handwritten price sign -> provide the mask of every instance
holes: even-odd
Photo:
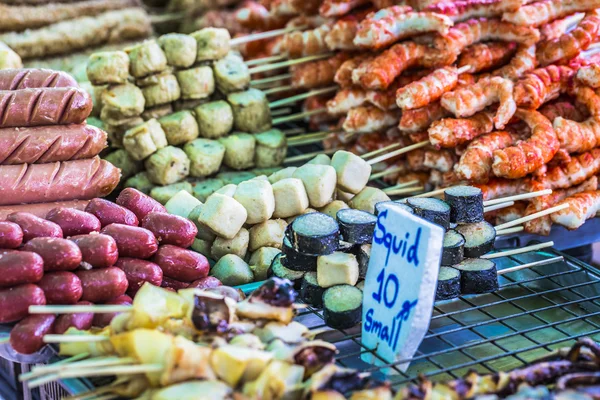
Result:
[[[439,226],[431,223],[409,213],[392,203],[384,208],[378,215],[364,290],[362,336],[362,342],[367,348],[374,349],[378,356],[390,363],[395,361],[412,357],[420,344],[428,328],[432,312],[442,251],[444,230]],[[377,364],[382,364],[381,360],[367,352],[361,356],[364,361]],[[408,369],[408,364],[399,366],[404,370]]]

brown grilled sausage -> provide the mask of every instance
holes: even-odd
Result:
[[[42,257],[35,253],[28,251],[12,251],[8,253],[0,255],[0,287],[10,287],[22,284],[39,282],[42,278],[44,271],[44,263]]]
[[[53,332],[53,328],[56,318],[56,316],[52,314],[42,314],[38,315],[30,315],[22,320],[12,328],[10,335],[10,344],[16,352],[23,354],[32,354],[40,350],[45,345],[43,338],[45,335]]]
[[[114,265],[117,260],[119,255],[116,241],[111,236],[93,233],[95,234],[79,235],[70,237],[69,239],[76,243],[82,253],[82,261],[90,265],[94,268],[106,268]]]
[[[0,290],[0,323],[7,323],[19,321],[28,315],[28,308],[32,305],[46,305],[46,300],[43,290],[38,286],[34,284],[25,284],[18,286]]]
[[[82,260],[82,254],[78,246],[70,240],[60,238],[38,237],[27,242],[21,249],[39,254],[42,257],[44,270],[48,272],[55,271],[69,271],[78,268]]]
[[[123,189],[116,200],[116,203],[132,211],[137,217],[139,221],[142,221],[146,215],[152,212],[161,212],[166,213],[166,208],[156,200],[136,189],[132,188]]]
[[[44,291],[47,304],[75,304],[82,297],[82,285],[80,280],[74,273],[67,271],[58,271],[46,273],[38,284],[39,287]]]
[[[202,278],[195,281],[190,284],[189,288],[207,289],[222,286],[222,284],[220,280],[215,277],[209,276]]]
[[[0,127],[23,127],[47,125],[55,125],[78,124],[83,123],[92,111],[92,100],[90,96],[85,90],[78,88],[37,88],[8,91],[0,91]]]
[[[63,314],[58,316],[55,322],[54,327],[54,332],[57,334],[63,334],[68,328],[73,327],[79,330],[86,330],[91,329],[94,317],[94,313],[75,313],[73,314]],[[92,305],[92,303],[87,301],[82,301],[75,304],[77,305]]]
[[[102,227],[115,223],[134,226],[138,226],[139,222],[135,214],[126,208],[104,199],[98,198],[91,200],[85,209],[85,211],[94,215],[100,220]]]
[[[90,200],[72,200],[70,201],[65,201],[44,203],[28,204],[16,204],[0,206],[0,220],[6,219],[8,215],[18,212],[27,212],[41,218],[44,218],[50,210],[59,207],[74,208],[82,211],[88,204]]]
[[[72,76],[65,72],[47,69],[27,68],[21,68],[17,69],[10,69],[0,70],[0,90],[15,90],[31,88],[45,88],[68,87],[79,87],[78,83]]]
[[[24,235],[21,227],[17,224],[13,222],[5,221],[0,221],[0,248],[5,249],[13,249],[17,248],[22,244]]]
[[[101,269],[95,269],[87,271],[77,271],[76,273],[82,283],[83,291],[82,300],[97,303],[107,302],[125,294],[128,287],[128,283],[126,275],[120,268],[113,267]]]
[[[115,265],[117,267],[125,272],[129,285],[127,294],[133,297],[145,282],[148,282],[156,286],[160,286],[163,279],[163,272],[157,264],[149,261],[125,257],[119,259]]]
[[[61,207],[50,210],[46,216],[46,219],[59,225],[63,232],[64,237],[87,234],[91,232],[98,232],[101,228],[101,223],[95,216],[89,213],[75,209]]]
[[[50,221],[48,221],[30,213],[26,212],[16,212],[8,215],[6,220],[18,224],[21,228],[23,232],[23,241],[26,242],[34,238],[41,237],[49,237],[62,238],[63,234],[62,229],[56,224]]]
[[[207,259],[202,254],[171,245],[161,245],[152,260],[161,267],[165,276],[185,282],[191,282],[206,277],[209,271],[209,264]]]
[[[28,163],[45,163],[92,158],[100,153],[107,146],[107,134],[102,130],[90,125],[78,125],[74,124],[63,126],[44,126],[20,128],[0,128],[0,165],[12,165]]]
[[[102,328],[109,325],[111,321],[114,317],[121,313],[98,313],[94,315],[93,322],[93,326],[96,327]],[[126,295],[122,295],[113,300],[107,302],[104,304],[123,305],[131,305],[133,300],[130,296]]]
[[[150,212],[142,221],[141,226],[146,229],[150,230],[155,236],[161,244],[169,244],[179,246],[185,248],[189,247],[193,244],[196,234],[198,233],[196,225],[186,218],[181,217],[176,215],[159,212]]]
[[[119,256],[124,257],[130,257],[142,259],[150,258],[158,250],[158,243],[154,235],[148,230],[143,228],[120,224],[111,224],[102,229],[101,233],[111,236],[116,242],[118,248]]]
[[[189,287],[189,283],[180,281],[164,276],[163,275],[163,279],[161,283],[161,287],[165,289],[168,289],[176,292],[177,291],[181,289],[184,289]]]
[[[6,205],[18,203],[37,203],[77,199],[87,199],[106,196],[118,185],[120,178],[120,171],[110,163],[97,157],[91,159],[60,162],[45,164],[27,164],[0,166],[0,174],[3,178],[0,182],[0,205]]]

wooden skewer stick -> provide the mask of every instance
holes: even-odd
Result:
[[[481,256],[481,258],[488,259],[500,258],[501,257],[516,255],[533,251],[536,251],[545,248],[552,247],[554,244],[553,240],[548,242],[542,243],[511,250],[504,251],[488,254]]]
[[[286,57],[283,55],[273,55],[275,56],[270,56],[266,57],[258,58],[246,61],[245,63],[248,67],[253,66],[270,63],[271,62],[280,61],[285,59]]]
[[[62,366],[87,358],[89,355],[89,353],[82,353],[77,355],[58,361],[49,365],[39,366],[41,367],[34,366],[31,371],[20,375],[19,377],[19,381],[23,381],[31,379],[31,378],[45,374],[46,372],[37,372],[38,369],[43,368],[51,368],[49,367],[59,368]]]
[[[179,21],[186,17],[184,12],[175,12],[177,13],[172,13],[157,15],[151,15],[150,18],[150,22],[154,25],[164,23]]]
[[[567,204],[562,204],[554,207],[531,214],[503,224],[499,225],[495,227],[497,231],[501,231],[511,227],[516,226],[543,216],[548,215],[566,208],[570,205]]]
[[[419,182],[419,180],[411,180],[411,181],[400,183],[396,185],[383,189],[384,192],[387,192],[407,187],[418,184]]]
[[[134,307],[131,305],[43,305],[39,306],[29,306],[29,314],[44,314],[48,313],[57,314],[95,313],[113,313],[130,311]],[[61,334],[56,336],[62,336]]]
[[[275,110],[272,111],[271,114],[272,117],[286,115],[292,112],[292,109],[288,107],[284,108],[282,108]]]
[[[301,134],[306,133],[306,132],[305,128],[299,127],[301,128],[295,128],[285,129],[281,131],[287,136]]]
[[[372,151],[364,154],[360,158],[366,159],[370,157],[384,153],[388,151],[389,150],[393,150],[401,146],[401,143],[394,143],[394,144],[386,146],[377,150]]]
[[[328,111],[324,108],[322,109],[318,109],[304,112],[284,117],[276,118],[272,120],[272,125],[277,125],[282,123],[294,121],[299,120],[315,115],[321,114],[326,112]]]
[[[319,151],[310,153],[303,154],[296,156],[289,157],[285,159],[284,159],[283,163],[286,164],[307,160],[321,154],[332,154],[341,149],[335,149],[328,149],[323,151]]]
[[[252,74],[274,70],[291,66],[308,62],[313,61],[319,60],[331,57],[334,53],[327,53],[325,54],[309,56],[301,58],[288,60],[282,62],[266,65],[262,65],[254,67],[249,69],[249,73]]]
[[[509,234],[516,233],[520,232],[524,230],[524,227],[522,226],[515,226],[517,227],[510,228],[500,231],[496,231],[496,237],[501,236]]]
[[[425,193],[414,196],[415,197],[433,197],[444,193],[447,188],[442,188],[440,189],[434,190],[430,192]]]
[[[269,108],[276,108],[285,105],[298,102],[298,101],[303,100],[310,97],[332,92],[338,90],[338,86],[329,87],[325,88],[308,91],[308,92],[286,98],[269,103]]]
[[[59,378],[71,378],[93,376],[98,376],[125,375],[142,374],[156,372],[160,372],[164,370],[164,366],[160,364],[132,364],[128,365],[121,365],[102,368],[88,368],[72,371],[62,371],[58,372]]]
[[[414,187],[411,187],[384,192],[389,196],[395,196],[408,194],[421,191],[424,189],[424,186],[418,186]]]
[[[272,87],[274,88],[265,89],[261,89],[265,95],[270,95],[283,92],[286,92],[294,89],[295,88],[291,85],[285,85],[287,86]]]
[[[287,33],[305,29],[308,27],[306,26],[302,26],[298,27],[290,27],[252,34],[236,38],[231,39],[229,42],[231,46],[235,46],[241,44],[248,43],[254,41],[285,35]]]
[[[367,161],[368,164],[372,165],[389,159],[397,156],[425,146],[429,145],[429,141],[424,141],[414,144],[410,145],[375,158]]]
[[[292,76],[291,74],[287,73],[288,74],[284,74],[265,78],[255,80],[251,80],[250,85],[253,86],[257,86],[269,83],[275,82],[279,82],[279,81],[291,78]]]
[[[370,181],[376,180],[382,177],[391,174],[393,174],[398,172],[402,172],[405,168],[401,166],[398,167],[390,168],[389,168],[385,170],[371,175],[372,176],[369,178],[369,182]]]
[[[470,65],[465,65],[465,66],[458,68],[456,72],[457,72],[458,76],[459,75],[465,72],[467,72],[473,67]]]
[[[97,357],[96,359],[90,360],[83,360],[85,361],[59,365],[53,364],[45,366],[41,366],[34,369],[37,376],[45,375],[49,373],[55,373],[66,370],[75,369],[81,369],[103,367],[114,366],[118,365],[131,364],[137,361],[135,358],[127,357],[124,358],[120,357]],[[19,379],[23,381],[29,380],[32,376],[24,377],[22,375]]]
[[[324,137],[320,137],[311,139],[307,139],[302,141],[298,141],[288,142],[288,147],[293,147],[305,145],[322,142],[325,137],[327,136],[322,136]]]
[[[540,266],[552,264],[565,260],[562,256],[558,256],[549,259],[541,260],[517,266],[504,269],[497,272],[498,275],[502,275],[513,272],[537,266]]]
[[[86,335],[74,335],[52,334],[48,334],[43,337],[44,343],[61,343],[68,342],[66,343],[85,342],[98,342],[109,341],[110,337],[106,336]]]
[[[512,206],[515,204],[514,201],[507,201],[509,202],[505,202],[494,205],[492,205],[488,207],[484,207],[484,213]]]
[[[501,198],[485,201],[483,202],[484,206],[489,206],[509,201],[525,200],[526,199],[542,196],[551,194],[553,190],[549,189],[527,193]]]
[[[287,143],[292,143],[297,141],[301,141],[309,139],[325,137],[331,133],[330,131],[319,131],[321,132],[316,132],[303,135],[294,136],[289,138]]]

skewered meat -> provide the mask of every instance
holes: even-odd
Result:
[[[521,5],[521,0],[458,0],[452,1],[447,0],[428,6],[424,10],[438,13],[446,15],[455,22],[465,21],[471,18],[484,17],[488,18],[501,16],[505,12],[516,11]]]
[[[450,29],[446,35],[436,39],[434,45],[439,50],[453,54],[456,57],[468,46],[475,43],[491,40],[496,40],[508,42],[515,42],[529,46],[539,41],[540,35],[539,31],[532,27],[525,27],[516,25],[495,19],[478,18],[480,19],[472,19],[456,25]]]
[[[585,85],[591,87],[595,89],[600,88],[600,65],[596,64],[592,64],[590,65],[584,66],[579,69],[576,76],[579,81]]]
[[[480,188],[482,191],[484,200],[488,200],[515,195],[530,191],[530,180],[526,179],[501,179],[495,178],[490,180],[485,184],[474,184],[474,186]]]
[[[83,17],[65,21],[47,27],[20,33],[13,32],[0,35],[0,41],[5,43],[23,58],[41,57],[66,53],[98,45],[142,38],[149,36],[152,30],[148,14],[142,8],[132,8],[107,12],[94,17]]]
[[[12,6],[0,4],[0,31],[22,31],[26,29],[33,29],[48,25],[61,21],[84,16],[93,16],[109,10],[121,9],[131,7],[135,7],[140,5],[140,1],[136,0],[88,0],[90,1],[76,2],[71,4],[51,3],[39,6]]]
[[[587,106],[591,116],[583,122],[578,122],[559,116],[553,122],[553,126],[559,141],[561,147],[570,153],[587,151],[597,147],[600,143],[600,98],[591,88],[585,87],[578,87],[576,90],[576,97],[578,102]]]
[[[336,21],[331,27],[330,31],[325,38],[325,42],[330,50],[357,50],[357,47],[354,43],[354,39],[359,29],[360,21],[370,12],[370,8],[366,10],[357,12],[344,17]]]
[[[517,136],[506,131],[496,131],[484,135],[477,138],[470,142],[461,157],[458,163],[455,167],[455,171],[460,178],[471,182],[480,183],[485,183],[490,177],[492,171],[493,157],[493,151],[505,148],[514,144],[517,140]]]
[[[370,90],[366,92],[367,101],[371,104],[382,110],[392,110],[397,109],[395,93],[398,87],[396,84],[392,84],[388,89],[382,91],[374,90]],[[399,78],[398,82],[402,80]]]
[[[353,71],[360,66],[363,62],[370,61],[374,59],[374,57],[368,54],[361,54],[350,59],[346,61],[340,66],[336,72],[334,79],[335,83],[339,84],[343,88],[347,88],[353,86],[352,77]]]
[[[426,46],[417,44],[413,42],[403,42],[393,46],[373,59],[368,59],[360,64],[352,73],[352,80],[354,84],[359,84],[366,89],[373,89],[378,90],[387,88],[402,72],[409,68],[414,67],[420,64],[427,50]]]
[[[304,15],[317,15],[319,7],[321,3],[321,0],[274,0],[271,4],[270,9],[271,13],[275,15],[289,16]]]
[[[373,106],[361,106],[353,109],[349,111],[343,125],[344,131],[351,133],[364,133],[375,132],[397,124],[398,122],[399,116],[398,112],[385,111]]]
[[[513,84],[510,80],[499,77],[481,78],[476,84],[461,88],[443,95],[441,101],[442,106],[453,113],[456,117],[468,117],[496,102],[501,103],[494,118],[494,124],[497,129],[503,129],[506,124],[510,121],[516,109],[516,104],[513,98]]]
[[[424,165],[425,155],[425,149],[417,149],[406,154],[406,164],[410,171],[420,172],[429,171],[429,168]]]
[[[447,148],[451,148],[467,142],[479,136],[492,131],[494,127],[493,118],[493,114],[484,111],[467,118],[446,118],[433,122],[428,130],[429,139],[432,145]]]
[[[568,197],[581,192],[598,190],[598,180],[596,176],[592,177],[579,185],[573,186],[567,189],[562,189],[556,190],[549,195],[537,197],[532,200],[524,211],[523,215],[529,215],[549,208]],[[550,234],[552,224],[551,215],[546,215],[524,223],[524,228],[527,233],[537,234],[546,236]],[[542,190],[546,187],[543,182],[532,182],[532,191]]]
[[[495,219],[495,225],[503,224],[515,220],[524,216],[525,211],[527,204],[523,202],[517,202],[512,206],[508,207],[498,210],[494,213]]]
[[[346,53],[339,53],[331,57],[323,60],[319,60],[299,65],[294,66],[291,68],[292,78],[292,85],[296,88],[301,88],[310,89],[329,85],[333,83],[336,72],[344,62],[348,60],[351,57]]]
[[[545,176],[545,182],[548,189],[564,189],[581,183],[592,176],[600,172],[600,149],[594,149],[592,150],[572,157],[570,162],[564,165],[559,165],[548,170]]]
[[[456,87],[458,83],[458,72],[456,67],[450,66],[438,69],[421,79],[399,88],[396,94],[396,103],[402,110],[408,110],[423,107],[441,98],[443,94],[450,91]]]
[[[339,90],[336,94],[335,97],[327,102],[327,109],[329,114],[334,115],[344,115],[354,108],[364,105],[367,100],[366,94],[364,90],[359,88],[348,88]]]
[[[543,39],[546,40],[551,40],[559,38],[562,35],[566,33],[576,26],[583,18],[585,15],[585,13],[575,13],[575,14],[568,16],[564,18],[553,21],[540,27],[540,31]]]
[[[536,69],[531,72],[526,74],[515,84],[514,91],[514,98],[518,105],[533,109],[537,109],[543,104],[559,96],[560,93],[566,91],[570,80],[575,72],[571,67],[551,65],[546,67]]]
[[[449,112],[441,106],[440,102],[438,101],[429,104],[424,107],[416,109],[403,111],[398,127],[400,131],[411,133],[420,132],[427,129],[432,123],[445,117],[449,116]]]
[[[319,10],[320,15],[326,17],[337,17],[342,16],[347,14],[354,9],[368,3],[368,0],[323,0]]]
[[[439,171],[443,173],[451,172],[456,162],[456,157],[454,152],[446,149],[438,150],[426,149],[424,152],[423,166],[427,168]]]
[[[600,34],[600,16],[595,12],[587,14],[584,19],[580,22],[574,30],[568,33],[562,35],[556,39],[543,42],[539,45],[536,54],[541,65],[547,65],[562,60],[568,60],[576,56],[582,51],[586,50],[591,44],[596,41]]]
[[[462,67],[471,66],[466,72],[475,73],[498,67],[505,64],[516,54],[516,44],[512,43],[496,42],[489,42],[487,43],[477,43],[467,47],[461,54],[458,60],[458,67]]]
[[[492,75],[501,77],[515,81],[520,78],[524,74],[533,70],[538,64],[535,52],[536,52],[536,45],[527,46],[525,45],[520,45],[515,55],[508,64],[492,72]]]
[[[536,170],[546,163],[551,160],[558,150],[560,145],[555,132],[550,121],[539,112],[532,110],[518,109],[515,115],[526,123],[530,128],[532,133],[529,139],[519,142],[513,146],[503,149],[494,150],[494,156],[493,171],[496,176],[512,179],[520,178]]]
[[[600,209],[600,191],[591,191],[579,193],[569,197],[559,202],[557,205],[567,204],[569,207],[551,214],[552,222],[564,226],[570,230],[575,230],[584,224],[587,219],[593,218]]]
[[[326,53],[328,49],[325,39],[330,32],[330,28],[329,24],[324,24],[316,28],[304,31],[297,31],[286,34],[283,39],[282,48],[290,58],[297,58]]]
[[[552,103],[546,104],[539,109],[540,113],[541,113],[552,122],[558,117],[560,117],[578,122],[582,122],[586,117],[579,109],[569,102],[565,101],[560,101]]]
[[[235,11],[235,18],[242,27],[253,30],[265,31],[283,28],[289,20],[287,18],[271,14],[264,6],[254,1],[247,1],[240,8]],[[223,27],[220,25],[210,25],[217,27]]]
[[[446,34],[453,23],[448,17],[440,14],[429,12],[412,12],[410,7],[402,6],[394,6],[386,9],[380,10],[369,16],[361,22],[360,27],[354,42],[358,46],[362,48],[377,49],[385,47],[402,39],[422,33],[433,32],[437,32],[442,35]]]
[[[561,18],[574,13],[594,9],[600,7],[600,1],[596,0],[543,0],[529,5],[522,6],[517,10],[503,15],[503,20],[517,25],[526,26],[540,26],[556,19]]]

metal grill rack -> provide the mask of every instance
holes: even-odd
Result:
[[[373,351],[360,344],[360,326],[346,331],[329,331],[323,335],[324,339],[335,344],[339,350],[337,361],[340,365],[374,373],[376,377],[389,379],[396,389],[422,375],[436,381],[453,379],[464,376],[470,369],[482,373],[491,373],[513,369],[528,363],[558,348],[571,345],[578,337],[589,336],[600,341],[600,271],[560,252],[553,250],[497,259],[498,270],[563,255],[564,260],[545,265],[508,273],[500,277],[500,290],[492,294],[464,296],[456,300],[437,302],[427,335],[406,372],[402,372],[398,366],[409,360],[402,360],[378,368],[360,361],[360,354]],[[321,310],[309,308],[297,318],[311,329],[326,329]]]

